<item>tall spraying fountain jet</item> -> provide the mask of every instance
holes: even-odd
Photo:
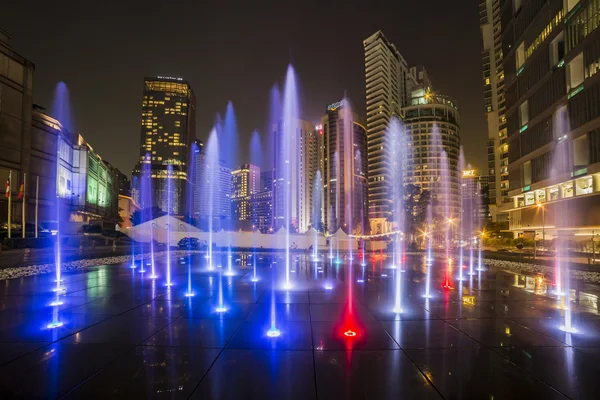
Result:
[[[227,146],[227,150],[220,148],[219,154],[226,166],[232,170],[239,168],[238,151],[238,138],[237,125],[234,108],[232,102],[228,102],[225,117],[223,128],[223,140],[218,141],[220,146]],[[233,270],[232,235],[225,235],[227,250],[227,276],[233,276]]]
[[[314,233],[313,254],[313,261],[317,262],[319,258],[318,255],[318,232],[320,228],[321,224],[322,193],[322,183],[321,172],[317,170],[315,177],[313,188],[313,208],[312,225],[315,231]]]
[[[341,178],[341,172],[340,168],[339,155],[338,151],[334,151],[334,166],[336,186],[335,207],[335,214],[332,220],[333,231],[337,232],[341,224],[340,221],[340,196],[341,196],[338,183]],[[339,243],[336,239],[336,264],[341,263],[339,251]]]
[[[432,255],[432,247],[433,242],[432,227],[433,220],[432,209],[432,205],[428,204],[426,212],[426,225],[424,235],[424,239],[426,242],[426,255],[425,259],[426,273],[426,279],[425,298],[431,298],[431,278],[433,262]]]
[[[564,322],[561,329],[568,333],[576,333],[577,329],[572,325],[569,261],[568,232],[560,229],[570,225],[569,220],[574,211],[564,199],[568,194],[566,185],[558,184],[557,200],[551,205],[556,233],[555,281],[557,298],[563,311]],[[557,182],[570,175],[572,168],[572,162],[569,155],[571,151],[567,137],[570,128],[567,113],[556,112],[553,123],[555,146],[552,152],[552,160],[550,174],[551,182]],[[545,207],[540,202],[538,207]],[[576,190],[574,186],[571,190]],[[544,199],[548,201],[552,199]]]
[[[173,183],[174,176],[173,169],[172,165],[167,165],[167,181],[166,183],[167,189],[165,193],[166,197],[167,209],[168,216],[172,213]],[[168,222],[166,225],[166,237],[167,255],[166,282],[166,286],[172,286],[171,275],[171,256],[170,245],[171,227]]]
[[[193,210],[193,205],[194,189],[193,184],[196,180],[196,176],[200,172],[196,170],[197,163],[193,162],[189,162],[188,167],[188,182],[193,182],[188,185],[187,196],[187,209],[188,217],[192,220],[193,216],[197,210]],[[195,294],[192,287],[192,254],[191,249],[188,249],[188,258],[187,262],[188,266],[187,286],[187,290],[184,297],[193,297]],[[191,150],[192,159],[201,151],[197,144],[193,142]]]
[[[213,247],[213,228],[216,191],[215,187],[218,183],[217,176],[219,165],[219,145],[217,131],[214,127],[209,136],[206,147],[203,183],[208,187],[208,232],[209,240],[207,252],[208,252],[208,270],[214,270]]]
[[[295,145],[298,139],[296,129],[299,112],[299,108],[295,73],[293,67],[289,65],[287,71],[284,91],[283,106],[282,129],[282,154],[280,167],[283,173],[283,197],[285,236],[285,268],[286,268],[284,289],[291,289],[290,274],[290,229],[292,221],[292,207],[291,188],[292,174],[297,173],[292,166],[292,162],[295,158],[292,153],[298,150]]]
[[[259,166],[263,161],[261,142],[259,133],[255,130],[252,134],[250,142],[250,160],[251,164]],[[253,276],[251,279],[253,283],[258,281],[256,270],[257,253],[256,255],[256,245],[257,241],[256,237],[258,229],[258,225],[259,221],[253,217],[252,224],[253,222],[253,255],[252,259],[253,265]]]
[[[141,222],[147,222],[153,220],[152,210],[153,206],[152,195],[152,188],[151,167],[150,162],[151,156],[148,152],[145,156],[141,166],[141,176],[140,181],[141,193],[140,204],[142,212]],[[150,241],[149,245],[150,257],[151,273],[150,278],[153,279],[157,278],[155,266],[154,243],[154,225],[151,225],[150,230]]]
[[[341,178],[338,174],[338,181],[336,186],[339,193],[343,189],[343,193],[340,193],[339,198],[344,200],[344,220],[337,222],[344,225],[349,236],[353,233],[353,200],[355,185],[354,178],[356,157],[354,143],[354,130],[353,117],[351,105],[348,99],[344,98],[342,102],[343,105],[341,111],[343,127],[342,138],[337,140],[338,150],[338,171],[342,174]],[[350,275],[352,271],[353,251],[353,240],[348,240],[348,256]],[[339,155],[343,155],[343,170],[341,165]]]
[[[394,257],[395,263],[398,263],[395,278],[395,301],[393,311],[396,313],[402,313],[402,267],[405,241],[403,240],[402,235],[406,231],[404,197],[404,187],[403,183],[404,169],[407,158],[407,154],[408,148],[406,135],[400,121],[394,117],[390,122],[386,132],[386,136],[389,147],[386,155],[390,165],[391,188],[392,190],[394,230],[398,231],[395,236]]]
[[[366,257],[365,253],[366,251],[365,246],[366,242],[364,236],[366,235],[365,230],[365,219],[366,213],[365,206],[366,204],[365,191],[367,183],[366,178],[364,181],[360,181],[360,183],[357,187],[360,192],[358,197],[360,202],[360,232],[363,236],[360,241],[361,249],[360,248],[361,258],[361,266],[363,269],[363,282],[364,280],[364,267],[366,267]],[[362,159],[361,151],[357,149],[355,157],[355,165],[361,165]]]
[[[464,246],[463,248],[465,233],[465,216],[466,215],[464,208],[465,207],[464,200],[465,194],[463,190],[462,191],[463,186],[461,184],[461,209],[463,214],[459,222],[459,261],[458,265],[459,271],[459,280],[461,283],[464,279],[463,275],[464,263]],[[458,173],[461,174],[464,169],[465,165],[465,161],[463,148],[461,145],[459,152],[459,164]]]

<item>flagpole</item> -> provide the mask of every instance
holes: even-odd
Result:
[[[26,236],[26,214],[25,216],[26,208],[26,173],[23,173],[23,182],[22,203],[22,238],[24,239]]]
[[[39,176],[36,176],[36,180],[35,203],[35,237],[37,240],[38,236],[38,212],[39,192]]]
[[[11,236],[11,202],[12,182],[12,172],[13,171],[9,170],[9,176],[8,181],[9,185],[8,192],[8,225],[7,223],[8,229],[8,237],[10,240]]]

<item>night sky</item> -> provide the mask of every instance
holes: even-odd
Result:
[[[180,76],[190,82],[197,96],[197,137],[206,140],[217,112],[224,114],[228,100],[233,102],[239,130],[242,162],[248,160],[248,142],[253,129],[264,132],[269,112],[269,91],[274,83],[283,83],[288,62],[294,63],[301,90],[300,98],[303,118],[317,123],[328,104],[339,100],[346,92],[356,112],[365,116],[365,96],[363,40],[379,29],[395,44],[409,65],[424,64],[433,82],[434,90],[457,99],[461,116],[461,134],[467,160],[479,168],[485,167],[487,131],[484,114],[478,0],[449,0],[281,1],[154,1],[24,1],[10,0],[2,4],[0,27],[12,36],[11,45],[19,53],[35,63],[34,101],[50,110],[56,83],[65,80],[70,90],[72,125],[100,155],[128,175],[139,155],[143,76]]]

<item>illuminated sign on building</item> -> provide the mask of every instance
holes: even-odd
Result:
[[[334,111],[344,106],[344,100],[341,100],[341,101],[334,103],[328,105],[327,107],[327,111]]]
[[[169,77],[159,76],[157,77],[158,79],[173,80],[181,81],[184,79],[175,77]]]
[[[463,177],[472,177],[476,176],[476,170],[464,170],[463,173]]]
[[[315,128],[321,136],[323,133],[323,125],[321,124],[317,124]]]

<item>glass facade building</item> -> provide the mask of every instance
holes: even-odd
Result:
[[[508,147],[511,206],[509,210],[510,230],[517,236],[532,232],[538,235],[543,230],[547,239],[559,236],[569,237],[571,241],[579,240],[586,241],[600,228],[600,83],[600,28],[600,0],[537,0],[523,1],[507,1],[502,11],[504,64],[507,110]],[[564,209],[568,210],[569,219],[555,219]]]
[[[479,5],[480,23],[483,42],[482,60],[485,109],[488,131],[487,162],[487,172],[489,184],[489,202],[490,214],[493,221],[505,221],[509,215],[503,211],[503,207],[512,202],[508,195],[509,189],[506,107],[506,102],[504,86],[504,77],[502,39],[503,28],[501,6],[504,2],[500,0],[482,0]]]
[[[181,215],[190,211],[186,209],[185,193],[188,189],[187,175],[190,155],[192,144],[196,138],[195,125],[195,98],[191,86],[181,78],[165,77],[144,78],[141,121],[140,163],[149,163],[151,167],[153,194],[153,206],[157,206],[170,214]],[[171,207],[169,210],[167,198],[171,196]],[[167,180],[171,180],[171,193],[168,193],[169,187]],[[141,169],[139,165],[136,167],[137,175]],[[168,166],[172,166],[172,172],[168,171]]]

